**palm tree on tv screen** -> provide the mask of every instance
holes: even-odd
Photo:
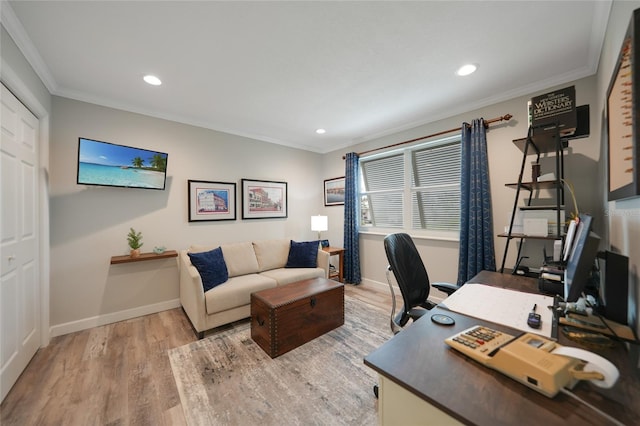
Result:
[[[144,161],[143,159],[139,157],[135,157],[132,161],[133,166],[137,168],[141,168],[143,165]]]
[[[159,154],[155,154],[151,160],[151,166],[155,169],[160,171],[164,171],[166,168],[166,160],[163,156]]]

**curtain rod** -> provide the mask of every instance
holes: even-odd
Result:
[[[461,131],[459,127],[457,128],[451,129],[439,132],[409,140],[378,148],[373,149],[365,151],[358,153],[357,152],[358,156],[385,149],[391,148],[425,139],[450,133],[457,131]],[[503,121],[509,121],[513,117],[510,113],[505,115],[488,120],[483,121],[486,129],[490,124]],[[346,159],[346,156],[342,156],[343,160]],[[467,124],[468,128],[471,125]]]

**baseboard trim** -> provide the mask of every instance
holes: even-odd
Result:
[[[50,327],[50,337],[54,337],[88,329],[113,323],[138,317],[163,311],[179,307],[181,306],[179,298],[167,301],[125,310],[92,317],[57,325]]]
[[[365,278],[363,278],[361,284],[363,284],[366,286],[370,286],[375,287],[380,291],[387,292],[385,293],[390,293],[388,283],[384,282],[381,282]],[[394,286],[394,291],[399,292],[399,288],[395,285]]]
[[[389,285],[385,282],[381,282],[365,278],[362,280],[362,284],[370,286],[375,287],[381,291],[385,292],[390,294]],[[437,294],[441,292],[438,292],[435,288],[431,287],[429,300],[437,304],[443,301],[445,297],[442,297]],[[402,298],[399,287],[394,283],[394,291],[399,304],[402,304]]]

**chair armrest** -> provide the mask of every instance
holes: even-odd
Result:
[[[443,292],[449,295],[453,294],[459,287],[458,286],[454,284],[441,282],[436,282],[438,283],[431,283],[432,286],[438,290]]]

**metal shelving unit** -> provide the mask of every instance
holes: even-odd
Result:
[[[540,136],[533,136],[531,127],[526,138],[513,140],[514,144],[523,152],[521,167],[517,183],[508,183],[504,186],[515,188],[516,192],[509,227],[507,232],[497,235],[506,238],[505,249],[501,265],[500,272],[504,272],[506,260],[511,240],[515,239],[519,241],[516,260],[520,258],[523,243],[526,238],[553,240],[564,238],[564,227],[561,221],[561,212],[564,208],[564,188],[563,184],[564,174],[564,150],[569,145],[566,140],[562,140],[557,129],[554,134],[547,134]],[[518,209],[543,209],[556,211],[556,231],[545,236],[533,236],[513,232],[514,224]],[[555,153],[555,180],[539,182],[535,181],[527,182],[523,180],[527,160],[530,155],[534,155],[538,163],[541,155],[546,153]],[[539,206],[531,205],[538,190],[555,190],[555,203],[551,205]],[[529,193],[524,206],[518,206],[520,198],[523,193]]]

